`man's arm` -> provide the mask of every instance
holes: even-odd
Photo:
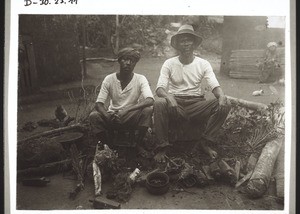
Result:
[[[154,99],[150,97],[147,97],[147,98],[140,102],[135,105],[129,107],[122,110],[117,113],[117,114],[120,118],[125,115],[129,112],[136,110],[145,108],[146,107],[152,106],[154,102]]]
[[[220,86],[216,87],[215,87],[212,92],[214,95],[219,101],[219,105],[221,106],[225,106],[226,104],[226,97],[223,91]]]
[[[103,81],[101,85],[101,88],[96,101],[95,108],[98,112],[102,114],[105,118],[106,119],[108,120],[110,116],[109,115],[107,112],[107,109],[105,109],[104,104],[108,98],[109,94],[110,83],[110,79],[109,76],[106,76]]]
[[[157,87],[156,93],[158,97],[165,98],[169,103],[170,101],[170,103],[174,100],[176,104],[177,104],[175,99],[173,98],[175,97],[167,92],[166,91],[164,88],[160,87],[158,89]]]
[[[222,89],[221,88],[219,83],[217,79],[209,62],[207,60],[203,65],[203,70],[204,68],[205,72],[204,78],[206,79],[208,84],[212,90],[212,92],[217,99],[219,100],[219,104],[221,107],[226,105],[226,97]]]
[[[156,93],[158,97],[165,98],[168,104],[168,105],[170,112],[171,115],[176,116],[178,115],[177,108],[178,105],[176,100],[175,100],[174,96],[168,93],[164,88],[160,87],[158,89],[157,87]]]
[[[96,110],[103,115],[106,121],[109,121],[110,116],[107,112],[107,111],[104,106],[104,103],[100,102],[96,102],[95,107]]]
[[[152,106],[154,102],[154,99],[149,97],[147,98],[135,105],[131,106],[127,108],[126,107],[127,112],[133,111],[135,110],[142,109],[146,107]]]

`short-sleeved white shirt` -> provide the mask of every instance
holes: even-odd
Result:
[[[100,91],[96,102],[105,103],[108,98],[110,98],[110,103],[108,111],[112,111],[121,110],[127,107],[129,107],[137,104],[141,95],[145,99],[149,97],[153,99],[153,95],[148,82],[145,76],[138,74],[134,73],[133,77],[126,87],[122,90],[121,84],[117,77],[116,73],[107,75],[102,83]]]
[[[216,87],[220,86],[218,81],[209,62],[199,57],[195,57],[192,63],[186,65],[182,64],[179,60],[179,56],[176,56],[165,61],[161,69],[160,74],[157,85],[157,88],[161,87],[165,89],[169,86],[169,91],[167,92],[176,96],[201,96],[201,82],[204,77],[206,79],[209,86],[212,91]]]

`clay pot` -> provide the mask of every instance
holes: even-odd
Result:
[[[155,172],[150,174],[149,174],[146,179],[146,187],[149,192],[150,193],[156,195],[161,195],[166,193],[169,189],[169,177],[166,173],[160,172]]]

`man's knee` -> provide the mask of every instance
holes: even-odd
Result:
[[[97,122],[102,121],[101,114],[99,112],[95,111],[94,111],[90,113],[89,118],[90,122],[93,123]]]
[[[167,102],[165,98],[156,98],[154,104],[154,109],[161,109],[167,107]]]
[[[152,116],[153,111],[153,107],[151,106],[149,107],[147,107],[143,108],[142,113],[143,115],[148,116]]]
[[[224,105],[226,106],[222,106],[220,109],[219,101],[216,97],[213,101],[215,108],[216,106],[217,111],[221,112],[222,113],[227,115],[231,109],[231,105],[229,104]]]

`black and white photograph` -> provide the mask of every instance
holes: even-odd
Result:
[[[15,147],[10,147],[14,154],[10,184],[14,190],[14,210],[19,211],[30,211],[81,210],[86,213],[101,210],[149,210],[170,211],[174,210],[195,211],[263,211],[289,211],[291,134],[290,113],[285,114],[290,108],[290,60],[289,18],[285,15],[239,15],[173,14],[164,15],[136,13],[79,14],[21,13],[15,17],[18,23],[17,38],[14,42],[17,49],[15,70],[17,74],[16,83],[16,114]],[[23,1],[23,7],[37,6],[40,1]],[[76,5],[77,1],[52,1],[56,4]],[[45,7],[50,1],[42,1]]]

